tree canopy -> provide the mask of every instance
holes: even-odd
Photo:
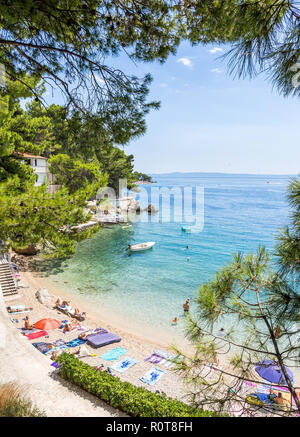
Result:
[[[1,27],[0,32],[0,61],[10,78],[21,81],[24,73],[29,73],[60,89],[66,98],[66,104],[78,110],[99,112],[109,120],[113,119],[115,125],[125,123],[130,119],[140,123],[149,109],[158,107],[158,102],[146,102],[149,84],[151,80],[149,74],[140,79],[114,67],[113,57],[125,52],[133,62],[165,61],[170,54],[175,54],[180,41],[187,40],[194,44],[206,44],[214,42],[229,43],[229,69],[243,75],[265,71],[276,87],[285,94],[299,95],[299,86],[295,86],[292,80],[296,73],[295,69],[299,56],[299,10],[296,2],[288,0],[213,0],[104,0],[74,0],[70,2],[65,0],[9,0],[0,2]],[[35,94],[36,87],[27,84]]]
[[[289,197],[292,207],[292,225],[279,238],[279,244],[276,249],[277,263],[271,262],[271,256],[264,247],[259,248],[256,254],[235,254],[232,262],[216,273],[214,279],[201,285],[193,302],[196,307],[195,315],[186,318],[186,334],[193,344],[195,353],[180,364],[178,368],[185,376],[190,388],[190,399],[196,405],[215,405],[216,409],[239,414],[254,414],[263,405],[264,410],[270,414],[292,414],[300,410],[300,388],[287,373],[286,366],[298,372],[300,367],[299,324],[300,305],[299,286],[299,257],[300,243],[299,236],[300,178],[291,181],[289,188]],[[266,359],[271,360],[277,363],[284,377],[284,382],[279,384],[287,388],[290,395],[288,408],[274,410],[274,405],[248,402],[250,391],[255,392],[255,387],[262,386],[254,367]],[[210,381],[206,363],[211,363],[217,370],[213,383]],[[227,327],[222,336],[218,330],[222,325]],[[218,363],[222,356],[229,359]]]

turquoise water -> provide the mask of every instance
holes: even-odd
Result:
[[[152,217],[145,213],[140,216],[141,221],[133,224],[132,228],[124,230],[120,225],[101,230],[93,239],[80,243],[76,255],[64,262],[62,271],[53,271],[50,276],[73,291],[89,298],[107,314],[113,314],[129,325],[137,322],[141,327],[172,332],[171,319],[182,316],[182,305],[187,297],[193,298],[199,285],[213,277],[215,271],[231,260],[231,254],[238,251],[247,252],[255,251],[259,245],[264,245],[271,250],[274,244],[274,237],[279,229],[288,223],[288,207],[285,195],[289,177],[285,176],[260,176],[209,174],[176,174],[172,175],[155,175],[156,184],[141,187],[148,190],[158,186],[179,187],[204,187],[204,226],[202,232],[188,234],[181,231],[182,222],[164,222],[162,212],[169,200],[155,201],[161,212],[152,218],[156,223],[147,221]],[[127,245],[154,240],[156,244],[153,249],[142,253],[135,253],[130,256],[126,250]],[[170,202],[175,205],[175,217],[181,208],[181,202]],[[140,194],[142,206],[146,206],[150,200]],[[193,209],[186,215],[191,217],[196,206],[195,199],[192,203]],[[192,198],[192,193],[186,195],[185,201],[187,205]]]

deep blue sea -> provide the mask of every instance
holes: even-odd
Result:
[[[182,174],[154,175],[155,184],[139,186],[142,191],[137,197],[144,208],[150,201],[160,209],[156,215],[141,214],[138,221],[127,230],[118,225],[103,229],[92,239],[80,243],[75,255],[63,263],[62,271],[52,273],[49,279],[54,279],[74,292],[85,296],[103,311],[116,317],[129,326],[133,324],[158,331],[172,332],[171,320],[176,316],[182,318],[182,305],[187,297],[193,299],[200,284],[213,278],[215,271],[231,260],[232,254],[240,251],[244,253],[256,251],[259,245],[264,245],[271,251],[274,246],[274,238],[280,229],[289,222],[289,211],[286,197],[286,189],[291,176],[240,175],[192,173]],[[126,250],[127,245],[155,240],[155,247],[147,252],[129,254]],[[193,233],[185,233],[180,229],[183,224],[190,226],[189,220],[197,213],[198,223]],[[161,197],[157,194],[159,187],[166,193],[173,187],[173,196],[166,195]],[[181,217],[184,206],[185,217]],[[146,196],[152,191],[151,199]],[[179,195],[184,191],[184,196]]]

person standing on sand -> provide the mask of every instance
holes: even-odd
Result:
[[[190,299],[187,299],[185,303],[183,305],[184,313],[185,313],[189,312],[190,306]]]

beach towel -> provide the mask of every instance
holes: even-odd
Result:
[[[51,343],[39,342],[37,343],[32,343],[33,346],[38,349],[41,353],[46,354],[51,349],[52,351],[53,347]]]
[[[221,372],[222,368],[221,366],[217,366],[212,364],[213,365],[205,365],[206,371],[204,377],[211,381],[218,381],[221,376]]]
[[[10,305],[10,308],[13,309],[17,310],[18,309],[24,309],[25,307],[25,305],[23,304],[19,305]]]
[[[149,385],[153,385],[162,378],[165,373],[165,371],[157,368],[155,367],[153,367],[148,371],[146,373],[140,380]]]
[[[99,357],[107,361],[113,361],[118,359],[127,352],[127,350],[121,347],[117,347],[107,352]]]
[[[54,347],[55,346],[57,348],[61,347],[59,346],[64,346],[66,344],[64,340],[60,339],[57,340],[52,343]]]
[[[38,331],[36,328],[34,328],[31,330],[27,330],[24,328],[18,328],[21,332],[24,336],[25,335]]]
[[[39,331],[37,332],[33,332],[29,334],[26,335],[26,337],[30,340],[42,337],[48,335],[47,331]]]
[[[87,340],[79,339],[81,338],[76,338],[76,339],[66,342],[65,345],[67,347],[76,347],[81,345],[87,342],[85,341]]]
[[[148,361],[154,364],[156,364],[160,363],[163,359],[162,357],[157,355],[154,353],[149,357],[144,360],[147,361]]]
[[[155,354],[167,360],[171,361],[175,359],[177,355],[169,353],[163,350],[157,349],[155,349],[154,351],[154,355]]]
[[[115,363],[112,367],[112,369],[121,373],[125,372],[127,370],[134,365],[140,361],[138,360],[130,357],[126,357],[121,360]]]

